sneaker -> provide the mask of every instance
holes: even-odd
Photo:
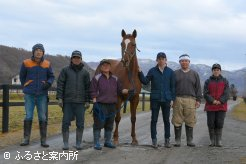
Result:
[[[158,147],[157,143],[157,139],[152,139],[152,146],[153,148],[157,148]]]

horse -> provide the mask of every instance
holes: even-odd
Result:
[[[136,115],[136,111],[139,101],[139,95],[142,86],[140,81],[138,77],[138,71],[139,69],[137,57],[136,50],[138,50],[136,44],[137,31],[135,30],[130,34],[126,34],[126,33],[123,28],[121,34],[122,38],[121,47],[121,61],[117,60],[109,59],[111,66],[111,70],[112,74],[117,76],[121,83],[123,89],[127,89],[129,90],[128,94],[123,96],[121,95],[118,96],[118,101],[116,105],[116,109],[118,109],[115,118],[115,128],[113,137],[115,146],[119,144],[119,138],[118,127],[121,119],[121,115],[120,111],[123,101],[124,103],[124,108],[126,108],[126,102],[128,101],[130,102],[131,124],[132,124],[131,131],[132,143],[130,144],[137,145],[138,143],[135,131]],[[98,66],[96,70],[96,74],[100,72],[100,67]]]

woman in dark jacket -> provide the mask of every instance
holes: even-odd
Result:
[[[205,108],[204,110],[207,112],[207,123],[209,132],[210,140],[211,142],[209,146],[213,146],[222,147],[221,139],[223,126],[225,117],[226,116],[227,106],[227,102],[229,98],[229,83],[226,78],[224,78],[221,74],[221,66],[218,64],[214,64],[212,67],[212,76],[208,79],[206,81],[204,87],[204,97],[206,101]]]

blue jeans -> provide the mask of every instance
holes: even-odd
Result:
[[[156,138],[157,132],[156,127],[158,119],[159,112],[160,108],[161,107],[163,119],[164,124],[165,138],[165,139],[169,139],[170,137],[170,119],[169,121],[170,113],[170,102],[165,102],[151,101],[151,136],[152,140],[154,139],[158,139]]]
[[[47,121],[46,115],[47,111],[47,95],[36,95],[30,94],[26,94],[24,95],[25,105],[26,116],[25,119],[26,121],[30,121],[33,120],[33,114],[35,106],[36,104],[38,115],[38,117],[39,121],[43,121],[43,122]]]
[[[71,125],[71,121],[74,116],[76,117],[76,127],[79,129],[83,129],[84,127],[84,118],[85,110],[84,103],[64,103],[63,110],[63,114],[62,127],[62,131],[66,131],[69,130],[69,126]]]

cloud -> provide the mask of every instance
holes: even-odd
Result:
[[[48,53],[70,55],[71,51],[75,49],[81,49],[86,60],[99,60],[105,57],[118,58],[120,55],[121,29],[125,29],[127,33],[131,33],[135,28],[138,32],[137,41],[137,47],[142,50],[138,55],[142,58],[147,58],[154,59],[157,52],[162,51],[166,52],[171,60],[176,61],[179,55],[183,53],[187,53],[194,57],[194,61],[201,62],[223,61],[228,67],[237,66],[243,66],[245,62],[243,54],[245,54],[246,34],[246,7],[243,0],[208,0],[204,1],[190,0],[181,1],[165,0],[157,0],[153,1],[149,0],[142,1],[138,0],[132,1],[128,0],[122,1],[104,0],[106,1],[94,0],[60,0],[59,2],[47,0],[9,0],[0,2],[0,30],[1,44],[28,49],[34,44],[41,41],[46,47]]]

